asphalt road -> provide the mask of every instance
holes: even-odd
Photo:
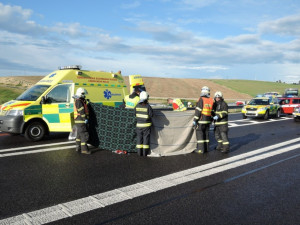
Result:
[[[202,156],[194,153],[184,155],[154,158],[142,158],[135,154],[119,155],[103,150],[94,149],[93,155],[81,155],[75,152],[74,142],[67,141],[68,134],[59,134],[51,135],[41,142],[33,143],[26,141],[24,137],[0,133],[0,224],[40,224],[51,222],[48,224],[294,224],[300,224],[300,174],[300,123],[295,123],[292,118],[284,117],[267,121],[255,119],[242,120],[241,114],[230,114],[230,136],[231,152],[227,155],[214,150],[216,144],[211,130],[211,150]]]

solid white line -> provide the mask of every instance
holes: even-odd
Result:
[[[70,146],[60,147],[45,149],[36,150],[20,152],[6,153],[0,155],[0,157],[6,157],[20,155],[32,154],[44,152],[53,151],[64,150],[69,149],[73,149],[71,148],[75,149],[75,144],[74,146]]]
[[[1,149],[0,152],[6,152],[15,151],[19,151],[29,149],[43,147],[58,145],[62,145],[74,143],[74,141],[69,141],[65,142],[60,142],[48,144],[37,145],[22,147],[15,148],[5,149]]]
[[[96,209],[117,203],[160,190],[168,188],[173,186],[216,174],[222,172],[255,162],[287,152],[299,149],[300,147],[300,143],[279,149],[278,148],[300,141],[300,137],[296,139],[292,140],[266,147],[226,159],[204,165],[153,179],[106,192],[64,203],[25,214],[5,219],[0,221],[0,225],[9,224],[13,222],[20,224],[24,223],[27,221],[34,224],[38,223],[42,224],[51,222]],[[181,178],[180,182],[177,181]]]

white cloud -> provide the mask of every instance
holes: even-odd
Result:
[[[33,21],[29,20],[31,15],[32,15],[32,10],[24,9],[22,7],[18,6],[2,5],[4,4],[0,3],[0,29],[9,31],[10,32],[35,35],[43,33],[44,31],[43,27],[37,24]]]
[[[299,37],[300,35],[300,14],[296,14],[298,15],[293,15],[281,18],[276,20],[264,22],[258,25],[258,28],[261,33],[274,34],[288,36],[294,36]]]
[[[208,72],[214,72],[222,70],[228,70],[229,68],[222,66],[174,66],[174,68],[177,68],[185,70],[196,70]]]
[[[113,70],[116,66],[116,71],[120,69],[137,73],[143,69],[143,74],[150,75],[165,73],[174,76],[184,76],[187,70],[192,70],[203,73],[207,73],[211,76],[229,74],[236,65],[261,65],[276,65],[290,76],[299,76],[289,69],[287,65],[294,65],[300,62],[299,52],[300,48],[300,40],[296,39],[288,42],[279,43],[274,41],[264,40],[260,34],[253,33],[231,35],[224,38],[210,38],[183,27],[175,23],[135,20],[126,20],[132,25],[126,37],[116,33],[112,34],[97,27],[84,26],[78,22],[74,23],[58,23],[51,27],[43,26],[32,20],[33,11],[14,6],[6,6],[0,3],[0,45],[1,51],[5,52],[5,58],[0,59],[0,65],[13,65],[23,71],[26,67],[33,71],[40,71],[44,68],[50,71],[60,65],[77,64],[82,64],[84,68]],[[259,24],[259,30],[263,33],[271,31],[278,34],[285,33],[292,33],[293,22],[298,21],[298,16],[286,17],[280,19]],[[214,3],[216,1],[198,1],[184,0],[185,5],[200,7]],[[16,26],[11,26],[11,21],[17,21]],[[295,27],[293,35],[300,32]],[[284,24],[288,27],[279,29]],[[300,71],[298,67],[292,66]]]

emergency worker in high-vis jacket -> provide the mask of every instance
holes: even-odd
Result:
[[[74,97],[75,101],[74,111],[74,115],[75,125],[77,129],[76,144],[76,151],[80,152],[84,154],[91,154],[91,153],[88,148],[87,143],[87,142],[89,138],[89,134],[87,130],[87,126],[89,117],[89,112],[86,99],[85,100],[85,95],[89,93],[83,88],[78,88]]]
[[[217,141],[218,145],[217,144],[216,150],[218,150],[224,153],[228,153],[229,151],[228,129],[228,106],[226,102],[224,101],[222,92],[218,91],[217,91],[214,96],[215,101],[213,107],[213,117],[215,125],[214,130],[215,137]]]
[[[140,100],[135,109],[134,110],[137,124],[136,125],[137,141],[137,145],[136,146],[138,155],[143,156],[147,156],[150,152],[150,135],[152,122],[151,118],[153,117],[153,111],[151,106],[149,105],[148,100],[149,96],[147,92],[143,90],[140,94]]]
[[[168,100],[168,104],[172,104],[173,110],[176,111],[186,111],[187,109],[186,107],[179,98],[175,99],[169,98]]]
[[[197,153],[203,154],[209,150],[209,129],[212,119],[213,100],[210,96],[210,89],[206,86],[204,86],[201,90],[201,94],[196,106],[195,111],[193,125],[196,130],[197,145],[197,149],[194,151]]]
[[[139,96],[141,92],[141,88],[139,86],[136,86],[135,88],[134,86],[134,90],[132,94],[128,95],[125,96],[124,100],[125,108],[134,109],[139,102],[140,101],[140,97]]]

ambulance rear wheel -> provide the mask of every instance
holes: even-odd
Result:
[[[31,122],[27,127],[24,134],[26,139],[32,141],[40,141],[44,137],[46,133],[46,129],[44,125],[40,122]]]

